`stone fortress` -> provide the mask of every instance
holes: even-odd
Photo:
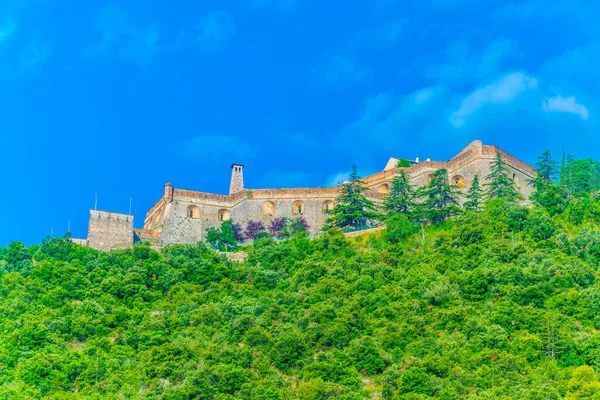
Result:
[[[132,246],[136,242],[149,242],[156,247],[173,244],[194,244],[204,239],[210,227],[219,227],[223,221],[230,220],[245,227],[248,221],[262,221],[267,228],[272,219],[281,217],[296,218],[302,216],[309,223],[311,233],[317,233],[324,224],[330,211],[334,208],[339,187],[292,189],[249,189],[244,186],[243,165],[233,164],[229,191],[228,195],[215,194],[174,188],[170,182],[165,185],[163,194],[159,201],[147,212],[142,230],[134,228],[134,216],[90,209],[90,215],[87,239],[72,239],[77,243],[104,251]],[[452,184],[458,186],[465,194],[477,174],[483,184],[496,154],[500,153],[508,167],[510,175],[521,194],[526,198],[534,191],[527,181],[536,176],[536,169],[495,146],[483,145],[481,141],[474,141],[447,162],[427,161],[422,162],[414,161],[411,167],[397,168],[398,159],[390,158],[384,170],[362,179],[370,189],[365,195],[376,203],[381,204],[385,195],[389,190],[392,179],[402,170],[406,172],[415,188],[427,185],[435,170],[446,168]]]

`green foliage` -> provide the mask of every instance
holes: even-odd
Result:
[[[446,169],[439,169],[434,173],[432,178],[428,185],[420,190],[419,196],[425,200],[420,205],[420,214],[422,219],[435,224],[442,223],[448,218],[459,213],[460,211],[457,198],[458,196],[456,188],[450,185]]]
[[[249,249],[246,261],[232,262],[205,244],[167,246],[159,252],[142,245],[106,253],[74,245],[66,238],[48,238],[39,246],[27,247],[15,241],[0,251],[0,399],[238,399],[371,399],[481,398],[530,399],[600,399],[600,384],[596,371],[600,365],[600,244],[599,201],[593,193],[566,198],[564,212],[554,214],[539,204],[527,208],[503,198],[486,202],[478,212],[468,212],[432,226],[416,226],[404,213],[389,214],[384,232],[349,240],[335,227],[312,241],[300,234],[282,242],[260,237]]]
[[[480,184],[478,175],[475,175],[472,183],[466,196],[467,201],[462,205],[466,210],[470,210],[477,211],[479,210],[482,204],[483,200],[483,191]]]
[[[236,249],[240,238],[236,234],[236,230],[240,230],[237,226],[230,221],[223,221],[219,229],[215,228],[209,228],[207,232],[206,240],[212,247],[221,251],[230,251]]]
[[[514,182],[509,175],[509,172],[505,162],[500,153],[496,153],[495,161],[491,165],[491,172],[485,177],[487,182],[485,185],[486,187],[486,197],[488,200],[501,199],[511,202],[518,200],[521,196],[516,189]]]
[[[383,235],[389,242],[393,243],[397,243],[409,237],[414,234],[416,229],[415,225],[411,222],[407,216],[402,214],[393,214],[385,220],[386,229]]]
[[[576,159],[570,156],[563,159],[563,163],[560,172],[560,185],[563,186],[570,195],[588,193],[594,192],[600,190],[600,164],[598,161],[590,159]]]
[[[351,174],[349,180],[342,184],[336,202],[336,206],[331,212],[332,216],[327,221],[327,227],[336,227],[342,229],[353,228],[370,224],[378,220],[380,216],[374,203],[365,197],[364,192],[369,189],[362,180],[357,171],[357,167],[353,164]]]
[[[397,163],[396,164],[396,168],[405,168],[410,167],[414,164],[410,161],[405,159],[399,159]]]
[[[384,200],[384,209],[388,215],[396,213],[407,215],[411,215],[415,209],[414,192],[412,185],[409,182],[407,174],[403,171],[402,171],[393,178],[390,189]]]

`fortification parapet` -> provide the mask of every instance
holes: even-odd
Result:
[[[133,223],[134,219],[133,215],[95,210],[90,210],[90,216],[88,228],[88,246],[97,250],[108,251],[114,248],[133,246]]]

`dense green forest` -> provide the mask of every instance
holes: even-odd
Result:
[[[600,270],[600,176],[597,162],[567,159],[560,169],[542,156],[531,203],[520,201],[501,172],[485,186],[469,190],[467,203],[459,204],[443,170],[427,188],[414,192],[399,174],[378,218],[370,208],[360,215],[361,189],[346,188],[343,194],[358,200],[359,207],[344,206],[352,221],[385,218],[386,230],[349,239],[342,232],[344,216],[333,213],[331,227],[314,240],[301,230],[281,241],[262,234],[246,249],[246,261],[234,262],[205,244],[168,246],[156,251],[145,245],[106,253],[75,245],[66,238],[47,238],[41,245],[26,247],[17,241],[0,250],[0,399],[363,399],[375,397],[389,399],[600,399]]]

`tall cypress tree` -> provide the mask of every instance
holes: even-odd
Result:
[[[446,169],[439,169],[434,174],[429,184],[421,192],[421,196],[424,197],[424,201],[421,205],[422,215],[425,219],[433,223],[440,223],[446,220],[447,218],[460,212],[458,205],[457,194],[455,187],[451,186]]]
[[[483,200],[483,191],[480,184],[478,175],[475,175],[471,186],[466,196],[467,200],[463,205],[464,208],[468,210],[473,210],[477,211],[480,207]]]
[[[377,208],[373,202],[365,197],[364,192],[369,189],[362,180],[357,171],[357,167],[353,164],[351,174],[349,180],[342,184],[338,197],[336,199],[336,207],[331,211],[332,217],[326,221],[327,226],[332,227],[337,227],[342,229],[353,228],[366,225],[379,219],[379,215]]]
[[[516,189],[513,181],[509,176],[509,171],[505,162],[501,157],[500,153],[496,153],[496,158],[491,166],[491,172],[485,177],[488,182],[485,185],[487,189],[486,193],[486,197],[488,200],[499,199],[504,199],[511,202],[518,200],[521,196]]]
[[[409,182],[407,174],[402,170],[399,174],[394,177],[391,183],[391,187],[384,200],[384,209],[388,215],[389,214],[397,213],[407,215],[411,214],[414,210],[415,206],[414,197],[414,191],[412,186]]]

